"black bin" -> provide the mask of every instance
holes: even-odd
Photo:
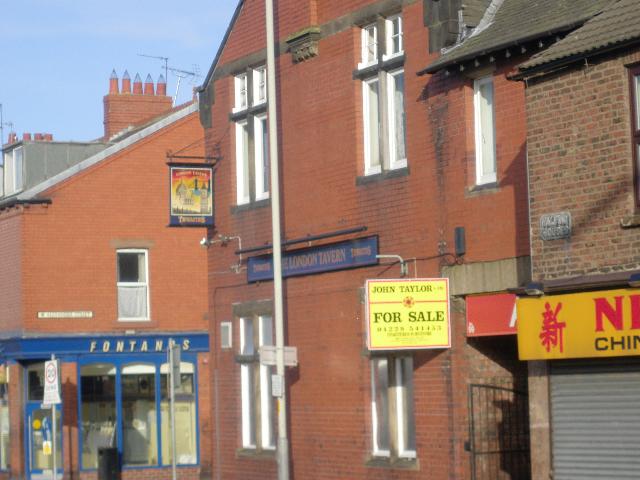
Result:
[[[98,448],[98,480],[119,480],[119,475],[118,452],[116,448],[108,447]]]

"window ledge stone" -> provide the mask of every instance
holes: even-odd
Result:
[[[640,227],[640,213],[636,213],[623,217],[620,221],[620,226],[624,229],[636,228]]]
[[[276,460],[275,449],[273,450],[256,449],[248,448],[240,448],[236,450],[236,458],[245,458],[259,460]]]
[[[475,185],[468,188],[466,193],[470,196],[474,196],[495,193],[501,190],[498,182],[492,182],[484,184]]]
[[[408,176],[410,172],[408,167],[401,168],[390,170],[386,170],[380,173],[356,177],[356,186],[361,186],[384,181],[388,179],[397,178]]]
[[[410,470],[419,471],[419,461],[415,459],[387,457],[381,457],[371,456],[365,461],[365,466],[371,468],[395,469],[404,470]]]
[[[245,204],[232,206],[230,209],[231,214],[234,215],[246,211],[262,208],[268,207],[272,204],[270,198],[262,200],[255,201]]]

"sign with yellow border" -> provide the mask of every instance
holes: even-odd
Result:
[[[562,295],[543,296],[538,298],[518,298],[517,303],[517,331],[519,356],[520,360],[535,360],[610,357],[640,355],[640,295],[636,289],[619,289]]]
[[[368,333],[368,350],[394,350],[417,349],[450,348],[451,344],[450,331],[450,313],[448,279],[444,278],[434,279],[378,279],[366,281],[366,310]]]

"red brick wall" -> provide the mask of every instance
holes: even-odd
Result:
[[[499,187],[488,192],[470,192],[474,159],[472,82],[455,77],[419,77],[415,74],[429,63],[421,1],[403,7],[405,38],[405,103],[407,119],[408,175],[360,185],[356,181],[363,173],[362,85],[352,77],[360,56],[360,30],[345,27],[319,41],[319,56],[295,65],[288,53],[278,57],[279,129],[284,238],[290,239],[364,225],[368,234],[379,234],[381,254],[398,254],[410,260],[410,275],[437,278],[445,261],[437,254],[452,251],[455,226],[467,228],[467,262],[510,258],[528,254],[523,85],[508,83],[502,69],[496,76]],[[370,371],[360,290],[367,278],[398,278],[398,266],[381,266],[295,278],[285,280],[287,344],[298,347],[300,367],[289,370],[289,420],[293,474],[294,478],[376,479],[469,478],[469,457],[463,446],[468,437],[467,383],[520,376],[513,349],[502,350],[502,340],[484,339],[475,345],[466,343],[464,306],[456,305],[452,323],[453,349],[414,353],[414,400],[419,466],[414,470],[367,467],[366,462],[371,452]],[[240,368],[235,358],[239,346],[238,322],[233,316],[233,304],[273,298],[272,282],[247,285],[245,274],[233,275],[228,268],[238,261],[235,242],[226,248],[215,244],[209,250],[212,361],[214,392],[214,474],[226,479],[255,479],[276,478],[275,458],[244,456],[238,450],[241,444]],[[241,235],[243,248],[271,243],[271,223],[269,207],[235,211],[235,126],[228,118],[233,106],[233,79],[228,76],[216,80],[212,127],[206,131],[207,152],[222,155],[216,177],[217,226],[214,233]],[[264,48],[264,34],[256,35],[257,24],[263,20],[260,2],[247,1],[220,60],[221,67]],[[320,24],[377,2],[320,2],[317,7]],[[234,345],[232,350],[220,350],[218,335],[221,321],[233,321]],[[287,23],[281,6],[280,26]]]
[[[541,280],[634,269],[640,267],[640,253],[636,229],[621,229],[620,219],[635,214],[628,72],[625,64],[640,61],[640,51],[636,50],[627,54],[598,60],[590,60],[587,67],[582,66],[529,83],[527,90],[527,111],[531,198],[531,213],[534,277]],[[570,240],[541,241],[539,224],[541,214],[568,212],[572,215],[573,230]]]
[[[122,334],[125,330],[190,332],[207,330],[207,276],[206,251],[198,244],[206,230],[193,228],[168,228],[168,183],[167,150],[195,156],[203,156],[202,130],[198,122],[197,113],[193,113],[45,192],[42,196],[52,200],[51,205],[34,205],[0,213],[0,258],[3,268],[0,278],[0,325],[7,334],[21,329],[30,334]],[[124,247],[149,247],[150,322],[117,322],[116,249]],[[62,378],[64,401],[64,470],[78,472],[77,368],[75,363],[62,363]],[[12,448],[11,463],[14,474],[21,478],[24,473],[23,431],[24,427],[23,369],[15,364],[11,369],[10,403]],[[210,378],[207,355],[199,355],[199,419],[201,431],[201,470],[210,469],[211,436]],[[37,319],[38,311],[72,311],[92,310],[93,319]],[[170,469],[151,469],[126,472],[122,478],[172,478]],[[180,468],[181,478],[199,478],[199,468]],[[95,478],[96,474],[83,474],[82,478]]]
[[[21,327],[23,267],[21,261],[22,255],[23,225],[20,207],[0,212],[0,251],[0,305],[0,328],[4,331],[16,331]]]
[[[24,212],[24,326],[30,332],[121,332],[126,329],[145,330],[152,329],[186,331],[206,329],[206,252],[199,245],[204,229],[168,228],[168,175],[166,151],[177,151],[189,145],[196,144],[183,155],[202,155],[202,132],[195,113],[187,117],[51,189],[42,195],[53,199],[48,207],[31,207]],[[116,248],[148,247],[150,306],[151,322],[117,322]],[[90,323],[85,319],[37,320],[37,311],[72,311],[90,310],[95,314]]]
[[[137,125],[165,112],[172,107],[172,97],[166,95],[134,94],[128,92],[119,94],[117,93],[106,95],[103,100],[104,106],[104,125],[105,139],[107,140],[113,135],[130,126]]]

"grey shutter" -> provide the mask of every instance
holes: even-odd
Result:
[[[640,479],[640,360],[629,357],[620,359],[551,362],[551,405],[552,445],[554,480],[620,479]]]

